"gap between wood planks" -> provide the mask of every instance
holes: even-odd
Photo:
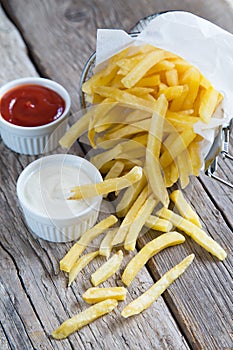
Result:
[[[208,188],[208,187],[205,183],[202,178],[198,178],[202,186],[208,195],[211,201],[214,205],[216,207],[217,207],[223,218],[226,224],[231,230],[233,229],[233,225],[228,218],[224,212],[220,206],[219,208],[218,199],[217,201],[211,192]],[[210,180],[215,181],[217,181],[218,180],[212,179]],[[227,185],[222,185],[225,186]]]

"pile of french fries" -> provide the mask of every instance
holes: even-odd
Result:
[[[87,132],[90,143],[97,152],[90,160],[105,176],[103,183],[78,186],[72,189],[69,200],[76,200],[101,195],[105,196],[113,192],[118,199],[116,207],[116,216],[111,215],[97,224],[82,235],[60,262],[60,268],[69,274],[69,286],[74,281],[80,271],[91,261],[101,255],[105,256],[107,260],[99,269],[92,274],[90,280],[94,287],[86,291],[83,296],[85,301],[94,305],[65,322],[53,332],[53,338],[62,339],[97,318],[113,310],[120,300],[125,300],[127,290],[123,287],[102,288],[98,286],[115,274],[121,268],[125,250],[134,251],[140,233],[144,227],[163,232],[160,236],[146,244],[129,262],[122,275],[122,281],[128,288],[139,271],[151,257],[170,246],[183,243],[186,237],[172,229],[176,227],[188,235],[201,246],[220,260],[224,260],[227,256],[225,250],[203,230],[198,216],[187,202],[180,190],[167,190],[178,182],[181,188],[185,188],[189,183],[189,175],[198,176],[202,165],[200,146],[202,138],[194,132],[193,125],[200,120],[207,124],[222,101],[222,96],[198,70],[198,69],[174,54],[150,45],[126,48],[111,58],[106,66],[83,85],[87,101],[94,105],[69,130],[59,142],[64,147],[69,148],[83,133]],[[170,270],[149,289],[126,306],[120,314],[125,318],[141,312],[152,304],[186,269],[194,259],[193,253]],[[82,255],[89,243],[105,232],[98,250]],[[178,214],[168,208],[171,201],[177,210]],[[110,257],[112,250],[120,246],[125,248],[117,251]],[[120,217],[119,226],[115,225]]]

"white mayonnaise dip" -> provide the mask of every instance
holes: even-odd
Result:
[[[67,200],[71,188],[79,185],[91,183],[91,180],[86,172],[77,167],[64,164],[60,167],[55,164],[48,165],[41,167],[30,175],[25,183],[24,192],[24,197],[31,209],[41,215],[56,218],[67,218],[78,214],[82,211],[91,206],[92,201],[91,199],[85,200]]]

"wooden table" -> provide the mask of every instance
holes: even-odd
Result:
[[[37,239],[29,232],[23,219],[16,195],[16,181],[21,171],[36,157],[20,155],[8,150],[1,141],[0,146],[1,205],[0,210],[0,350],[13,349],[17,350],[36,349],[163,349],[182,350],[186,349],[225,350],[233,349],[233,330],[232,255],[233,241],[232,231],[233,193],[231,189],[203,175],[194,179],[186,193],[200,217],[205,230],[227,250],[228,256],[224,262],[220,262],[186,236],[185,244],[167,249],[151,260],[138,276],[129,291],[128,301],[134,298],[150,287],[162,274],[191,252],[195,253],[196,259],[187,272],[170,287],[148,310],[137,316],[126,320],[120,316],[121,304],[118,310],[102,318],[62,341],[55,341],[50,334],[61,322],[87,307],[81,297],[83,291],[90,286],[89,278],[97,263],[88,266],[71,287],[67,289],[67,278],[59,269],[59,262],[72,244],[56,244]],[[95,49],[96,28],[122,28],[128,31],[141,18],[160,11],[179,9],[189,11],[208,19],[228,30],[233,32],[233,8],[228,0],[185,1],[161,0],[128,1],[78,0],[80,1],[57,0],[1,0],[4,9],[0,8],[0,84],[19,77],[40,75],[57,81],[66,87],[72,97],[72,113],[79,109],[78,85],[82,68],[88,57]],[[220,161],[220,170],[226,178],[232,181],[232,166],[229,161]],[[138,248],[142,247],[154,235],[150,232],[139,240]],[[79,155],[83,155],[82,147],[77,144],[74,151]],[[115,279],[120,280],[120,272]]]

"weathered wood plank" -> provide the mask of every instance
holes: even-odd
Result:
[[[166,349],[190,349],[179,330],[162,298],[150,309],[142,315],[127,321],[120,317],[119,310],[76,333],[66,340],[60,342],[52,339],[50,335],[54,328],[67,318],[87,307],[81,297],[85,289],[90,286],[89,275],[101,263],[101,259],[85,270],[71,288],[67,288],[67,280],[64,274],[59,272],[59,261],[72,244],[54,244],[33,237],[26,227],[16,197],[15,187],[18,175],[27,164],[36,158],[18,155],[10,151],[1,142],[0,149],[1,188],[0,193],[0,242],[1,287],[0,291],[1,309],[1,336],[4,340],[3,347],[14,349],[87,349],[107,349],[111,348],[122,349],[132,348],[137,349],[145,348]],[[1,29],[5,33],[1,38],[1,43],[7,52],[2,56],[5,61],[0,61],[2,77],[3,81],[26,75],[36,75],[36,71],[27,56],[24,44],[15,29],[0,10],[0,17]],[[128,297],[127,302],[137,295],[154,282],[147,271],[143,269],[139,276],[137,289]],[[75,154],[81,154],[81,148],[74,149]],[[9,61],[9,54],[16,70]],[[115,279],[120,280],[119,273]],[[114,279],[109,283],[116,283]]]
[[[228,224],[233,230],[232,211],[233,213],[233,200],[232,189],[226,185],[212,178],[205,176],[203,173],[200,177],[202,183],[216,205],[217,205]],[[222,156],[219,156],[217,173],[214,174],[233,184],[233,172],[232,174],[233,161],[227,158],[223,159]],[[229,152],[232,156],[233,153],[233,128],[232,128],[230,140]]]
[[[10,350],[10,346],[5,334],[3,326],[1,322],[0,323],[0,345],[2,350]]]

